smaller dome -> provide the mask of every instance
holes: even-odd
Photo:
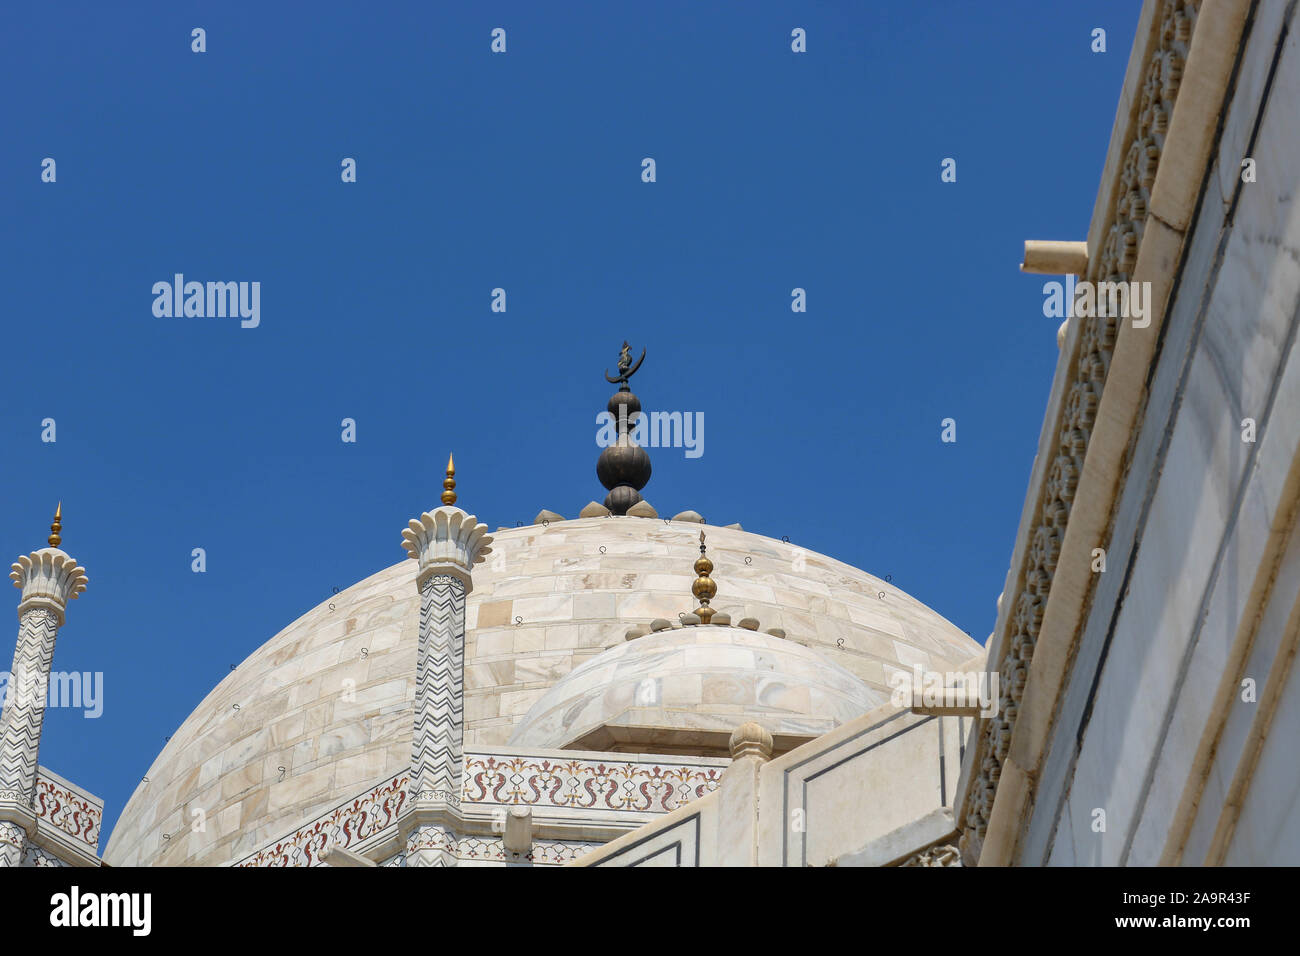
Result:
[[[527,712],[510,738],[510,744],[541,748],[727,756],[729,737],[738,725],[752,720],[771,732],[778,754],[820,735],[886,702],[884,695],[817,652],[788,640],[731,626],[699,625],[664,630],[620,643],[579,666],[549,689]]]

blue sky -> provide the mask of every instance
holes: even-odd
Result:
[[[33,3],[10,5],[0,37],[0,77],[7,94],[0,164],[6,314],[0,383],[0,550],[11,560],[43,545],[55,502],[65,502],[64,546],[91,576],[59,638],[54,669],[104,672],[104,715],[48,711],[40,762],[107,799],[105,833],[167,737],[233,665],[332,592],[401,560],[401,527],[436,502],[447,451],[456,451],[462,505],[493,527],[529,521],[543,507],[570,516],[605,493],[594,476],[596,420],[612,390],[603,380],[625,338],[649,354],[633,385],[647,409],[704,413],[704,455],[655,448],[647,499],[666,515],[690,508],[885,575],[983,642],[993,625],[1056,360],[1055,321],[1042,316],[1042,279],[1017,272],[1025,238],[1085,239],[1137,16],[1137,2],[696,3]],[[261,282],[261,321],[154,317],[152,286],[180,271],[190,280]],[[507,30],[507,53],[489,52],[492,28]],[[1107,53],[1090,52],[1092,28],[1107,29]],[[357,183],[340,182],[342,158],[356,158]],[[191,28],[206,29],[207,53],[191,53]],[[807,54],[790,51],[792,28],[807,30]],[[957,443],[939,441],[944,417],[957,419]],[[939,181],[943,158],[957,159],[957,182]],[[357,443],[341,442],[341,419],[357,421]],[[190,571],[194,547],[207,550],[207,573]],[[790,311],[793,288],[806,289],[807,313]],[[40,182],[43,158],[56,159],[57,182]],[[657,182],[641,182],[642,158],[655,158]],[[489,310],[495,287],[506,289],[507,313]],[[57,442],[41,442],[44,418],[55,418]]]

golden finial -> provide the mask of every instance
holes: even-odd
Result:
[[[694,612],[700,619],[702,624],[708,624],[715,612],[710,606],[710,601],[716,594],[716,585],[709,576],[714,567],[712,561],[706,556],[705,533],[701,530],[700,537],[700,556],[693,565],[697,576],[692,586],[692,593],[699,601],[700,605]]]
[[[61,542],[61,500],[56,508],[56,513],[51,528],[51,533],[47,540],[50,547],[58,547]]]
[[[454,476],[455,472],[453,456],[449,453],[449,458],[447,466],[446,475],[443,484],[444,490],[441,495],[441,500],[444,505],[451,506],[455,504],[457,500],[457,496],[454,489],[456,485]]]

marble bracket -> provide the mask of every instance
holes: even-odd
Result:
[[[1024,260],[1020,266],[1021,271],[1027,273],[1057,275],[1085,275],[1088,269],[1089,255],[1086,241],[1060,241],[1026,240],[1024,244]]]
[[[532,811],[530,807],[522,806],[513,806],[506,812],[503,839],[503,843],[506,849],[518,853],[528,853],[532,848],[533,843],[532,824]]]
[[[378,865],[375,861],[364,855],[345,848],[334,846],[328,846],[320,855],[321,861],[331,866],[347,868],[358,867],[377,867]]]

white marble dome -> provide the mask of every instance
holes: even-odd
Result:
[[[981,647],[948,621],[889,582],[791,543],[740,530],[662,519],[620,517],[566,520],[494,531],[493,553],[476,569],[466,611],[465,746],[505,745],[532,707],[569,673],[612,647],[623,646],[626,630],[692,610],[691,585],[700,529],[705,529],[718,590],[712,605],[735,621],[756,617],[763,631],[781,627],[790,646],[805,645],[873,690],[887,695],[889,673],[919,665],[944,671],[980,653]],[[419,611],[415,561],[403,560],[324,600],[272,637],[225,677],[196,707],[149,767],[114,828],[103,856],[111,864],[218,864],[242,858],[409,765]],[[190,825],[194,808],[205,810],[206,830],[195,833]],[[400,527],[393,529],[393,556],[400,555]]]
[[[544,694],[518,723],[508,743],[537,748],[666,753],[713,753],[726,756],[728,736],[741,722],[756,721],[772,734],[778,752],[794,748],[887,701],[887,697],[824,656],[787,639],[731,626],[694,625],[664,630],[617,645],[576,668]]]

